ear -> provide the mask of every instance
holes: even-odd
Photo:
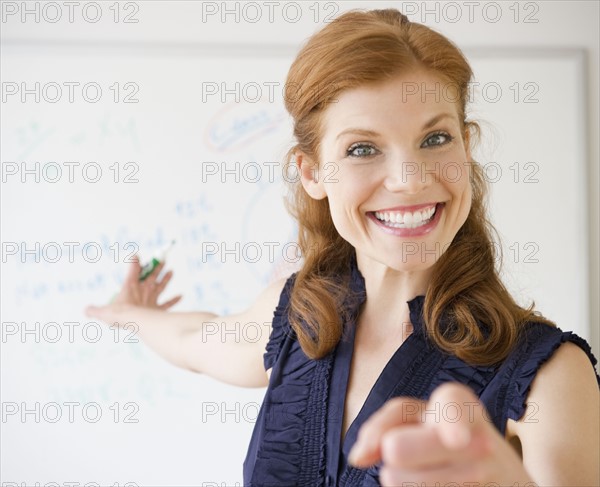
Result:
[[[320,200],[327,196],[323,183],[322,178],[319,177],[319,169],[317,164],[309,158],[301,151],[297,151],[295,154],[302,185],[306,191],[313,199]]]

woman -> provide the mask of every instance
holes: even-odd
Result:
[[[269,287],[246,313],[219,318],[209,313],[164,313],[178,298],[159,306],[155,302],[172,275],[156,282],[160,267],[146,282],[138,283],[139,263],[132,266],[126,283],[115,305],[87,310],[90,315],[112,322],[136,321],[146,342],[173,363],[236,385],[268,386],[244,464],[244,485],[368,486],[383,485],[599,485],[599,382],[588,342],[570,332],[564,332],[532,309],[520,308],[504,287],[495,268],[490,225],[485,214],[486,187],[481,168],[471,157],[471,147],[479,126],[466,118],[467,87],[473,73],[459,50],[443,36],[422,25],[411,22],[396,9],[346,12],[313,36],[301,50],[288,73],[286,107],[293,118],[297,144],[287,153],[302,177],[293,185],[288,208],[299,223],[299,244],[305,259],[301,270]],[[273,318],[271,334],[252,344],[224,343],[202,334],[202,322],[238,323],[261,322]]]

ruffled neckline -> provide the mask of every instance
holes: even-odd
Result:
[[[358,268],[355,251],[350,260],[349,291],[342,302],[345,334],[331,353],[317,360],[310,360],[299,345],[288,319],[289,295],[294,279],[289,279],[274,313],[272,333],[265,356],[265,365],[273,364],[268,391],[260,415],[265,427],[253,436],[244,469],[251,478],[250,485],[338,485],[336,473],[341,467],[343,475],[376,476],[376,467],[364,471],[345,465],[345,457],[355,441],[360,424],[386,401],[390,390],[404,390],[406,382],[414,376],[422,361],[428,357],[426,342],[418,337],[422,332],[422,307],[424,296],[417,296],[408,302],[413,332],[390,359],[373,385],[365,402],[341,441],[341,422],[349,376],[349,366],[352,356],[356,322],[361,306],[366,300],[366,289],[364,277]],[[429,374],[436,368],[426,367]],[[283,355],[286,360],[277,360]],[[419,391],[406,390],[413,394]]]

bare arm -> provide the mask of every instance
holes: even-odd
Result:
[[[593,367],[584,352],[575,344],[567,342],[560,346],[547,363],[542,366],[534,379],[528,398],[529,403],[536,405],[536,417],[514,423],[512,428],[521,441],[523,453],[523,463],[529,473],[538,485],[579,487],[600,485],[600,474],[598,460],[600,453],[600,423],[599,419],[600,401],[600,394]]]
[[[268,383],[268,377],[264,370],[263,357],[270,334],[273,313],[278,303],[286,278],[282,278],[265,289],[250,308],[241,313],[222,317],[214,317],[200,325],[186,329],[181,335],[180,354],[184,367],[193,371],[203,373],[224,382],[245,387],[265,387]]]
[[[212,312],[170,312],[166,310],[180,299],[175,298],[162,305],[157,305],[156,301],[172,274],[168,272],[160,283],[155,280],[160,273],[162,265],[145,281],[138,282],[139,264],[136,260],[131,268],[122,291],[114,302],[105,306],[89,306],[86,310],[86,315],[98,318],[110,325],[134,326],[143,342],[168,361],[176,366],[207,375],[224,382],[245,387],[262,387],[268,385],[268,377],[264,369],[263,357],[270,334],[273,313],[278,303],[286,278],[274,282],[261,293],[251,307],[240,313],[221,317]]]

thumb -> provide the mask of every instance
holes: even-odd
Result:
[[[360,427],[357,439],[350,452],[348,460],[351,464],[360,468],[374,464],[382,458],[381,445],[382,438],[387,431],[396,427],[407,424],[414,424],[420,422],[420,410],[425,406],[425,402],[408,397],[396,397],[389,400],[367,420]]]
[[[90,305],[85,308],[85,314],[87,317],[91,317],[100,318],[102,313],[101,311],[101,307],[93,305]]]
[[[115,314],[116,310],[115,307],[89,305],[85,308],[85,312],[86,316],[96,318],[101,320],[107,323],[111,321],[115,318]]]

